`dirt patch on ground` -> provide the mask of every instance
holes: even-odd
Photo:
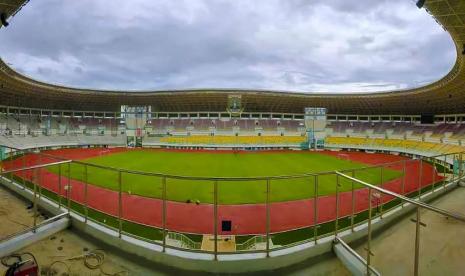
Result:
[[[33,254],[37,260],[41,271],[41,275],[134,275],[141,275],[134,272],[134,268],[127,264],[122,260],[104,249],[103,250],[95,251],[97,249],[95,245],[86,240],[81,238],[71,231],[66,230],[23,249],[19,252],[29,252]],[[86,259],[85,255],[88,255]]]
[[[0,188],[0,240],[5,238],[11,235],[33,226],[34,214],[34,210],[32,207],[32,203],[24,201],[20,199],[13,194],[9,192],[3,188]],[[44,218],[40,213],[37,217],[37,223],[42,222]]]
[[[70,230],[66,230],[21,250],[15,253],[21,253],[28,252],[34,255],[37,260],[42,275],[154,275],[162,275],[165,274],[147,270],[145,267],[113,254],[112,249],[96,245],[96,243],[81,235]],[[33,226],[33,208],[31,208],[31,203],[17,197],[13,193],[0,186],[0,239],[4,239],[9,236]],[[87,264],[86,266],[84,255],[89,254],[100,248],[103,250],[95,251],[96,254],[87,258]],[[0,264],[0,275],[4,275],[8,268]],[[47,215],[39,215],[37,221],[39,223],[45,219]],[[24,260],[32,257],[24,256]],[[91,270],[89,267],[95,267]],[[47,274],[50,270],[51,274]]]

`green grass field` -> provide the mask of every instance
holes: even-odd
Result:
[[[359,168],[366,167],[366,164],[353,162],[322,154],[303,152],[243,153],[175,152],[150,150],[135,150],[86,159],[85,162],[100,165],[147,172],[154,172],[175,175],[211,177],[253,177],[290,175]],[[220,204],[236,204],[259,203],[266,201],[266,180],[256,181],[227,181],[218,183],[218,200]],[[204,203],[213,203],[213,181],[200,180],[198,181],[167,178],[167,199],[182,202],[189,200]],[[271,189],[270,200],[274,202],[302,199],[314,196],[314,176],[294,179],[272,180],[270,185]],[[122,188],[124,192],[149,197],[162,198],[162,178],[159,177],[122,173]],[[118,191],[118,172],[88,166],[87,183]],[[318,176],[318,195],[324,195],[335,194],[336,185],[336,175]],[[355,176],[360,179],[375,184],[381,184],[381,176],[379,167],[357,171]],[[71,167],[71,175],[73,179],[84,181],[84,165],[74,164]],[[383,176],[383,182],[400,177],[402,173],[389,169],[384,169]],[[347,191],[351,189],[352,183],[340,177],[340,191]],[[57,173],[58,169],[54,166],[51,171]],[[66,175],[67,170],[65,165],[62,172]],[[362,188],[355,183],[354,188]]]

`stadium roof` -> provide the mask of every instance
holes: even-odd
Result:
[[[21,8],[24,5],[28,2],[30,1],[28,0],[0,0],[0,13],[4,13],[6,16],[6,18],[8,18],[15,15]]]
[[[225,111],[229,94],[242,94],[242,103],[247,112],[269,112],[302,113],[305,107],[325,107],[333,114],[444,114],[463,113],[465,109],[465,70],[464,66],[465,58],[465,2],[461,0],[426,0],[425,8],[451,36],[456,46],[457,58],[453,69],[443,78],[438,81],[423,87],[401,91],[370,93],[337,94],[325,93],[284,93],[279,91],[219,89],[176,90],[164,91],[133,91],[129,92],[117,91],[106,91],[74,88],[50,84],[35,80],[16,72],[0,59],[0,104],[13,106],[42,108],[99,111],[118,111],[121,105],[151,105],[154,111],[175,111],[179,112],[198,111]],[[28,1],[22,0],[0,0],[0,13],[6,13],[7,17],[11,16]]]

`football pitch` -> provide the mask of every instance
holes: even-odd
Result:
[[[175,176],[206,177],[256,177],[298,175],[342,170],[363,168],[370,165],[351,161],[320,153],[296,152],[183,152],[144,149],[121,152],[80,160],[92,164],[135,171],[158,173]],[[250,204],[267,202],[267,180],[229,180],[217,182],[218,204]],[[214,203],[214,180],[199,180],[171,177],[166,177],[166,200],[182,202]],[[270,202],[278,202],[310,198],[315,195],[315,176],[304,176],[290,179],[271,179],[270,186]],[[143,175],[124,172],[121,176],[121,188],[124,193],[154,198],[163,198],[163,177]],[[70,175],[72,179],[113,190],[119,191],[119,175],[117,171],[87,166],[87,176],[83,165],[72,163]],[[354,172],[355,176],[361,180],[377,185],[402,176],[400,171],[384,168],[382,175],[379,168],[370,168]],[[335,193],[337,180],[335,174],[318,175],[318,196],[330,195]],[[356,190],[363,187],[339,176],[339,192],[350,191],[353,185]],[[69,174],[65,165],[62,169],[63,176]],[[58,174],[58,168],[54,167],[48,170]]]

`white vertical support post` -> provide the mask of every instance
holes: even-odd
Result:
[[[433,194],[435,190],[436,174],[436,159],[434,156],[432,159],[433,163],[432,170],[432,192]]]
[[[24,169],[21,174],[22,178],[22,189],[25,190],[26,186],[26,172]],[[22,163],[23,168],[26,168],[27,164],[26,163],[26,158],[27,158],[26,154],[26,150],[23,150]]]
[[[420,207],[417,207],[416,210],[416,223],[415,242],[415,248],[414,267],[414,275],[417,276],[419,275],[419,263],[420,243]]]
[[[443,184],[442,182],[443,189],[445,189],[445,185],[447,181],[446,180],[447,175],[446,174],[446,168],[448,167],[447,158],[447,154],[445,154],[444,157],[443,172]]]
[[[60,163],[58,166],[58,177],[59,175],[58,184],[58,209],[61,209],[62,190],[62,166]]]
[[[67,195],[67,205],[68,213],[70,213],[71,207],[71,188],[72,190],[71,183],[71,163],[68,163],[68,176],[67,174],[68,179],[67,183],[68,183],[66,191]]]
[[[36,169],[32,172],[35,177],[33,177],[33,217],[33,232],[35,232],[36,231],[37,223],[38,210],[37,201],[37,169]]]
[[[407,159],[403,160],[402,171],[403,177],[402,175],[401,184],[401,191],[402,195],[405,195],[406,191],[405,190],[406,171],[406,167]],[[404,203],[405,202],[401,201],[401,207],[404,207]]]
[[[314,243],[317,244],[318,234],[318,229],[317,231],[318,225],[317,226],[318,222],[318,175],[315,175],[314,180],[314,223],[313,227],[314,229]]]
[[[383,198],[384,194],[382,193],[380,193],[379,201],[380,209],[380,219],[384,218],[383,217]],[[384,167],[385,166],[381,165],[380,170],[380,179],[381,187],[384,187]]]
[[[354,227],[355,209],[356,200],[355,197],[355,192],[354,181],[351,181],[351,195],[352,203],[351,201],[352,206],[351,211],[351,231],[354,232]],[[355,170],[352,170],[352,177],[355,178]]]
[[[422,187],[423,173],[423,157],[420,157],[419,172],[419,176],[418,193],[418,200],[421,200]]]
[[[122,223],[123,225],[122,218],[122,174],[121,170],[118,170],[118,221],[119,225],[118,230],[118,235],[120,239],[122,236]]]
[[[214,260],[217,260],[218,250],[218,183],[216,179],[214,182]]]
[[[14,168],[13,165],[13,149],[11,148],[9,148],[9,157],[8,155],[9,161],[9,165],[12,169]],[[10,183],[13,183],[13,174],[11,171],[9,174],[9,179]]]
[[[336,210],[335,215],[336,213],[335,228],[335,236],[339,235],[338,234],[339,222],[339,176],[340,175],[336,174],[336,202],[335,206]]]
[[[371,255],[371,248],[372,228],[372,190],[370,187],[368,190],[368,199],[369,203],[368,210],[368,226],[367,245],[367,249],[366,247],[367,253],[367,265],[366,267],[367,271],[367,275],[370,275]]]
[[[462,161],[463,163],[462,154],[463,153],[459,153],[459,162],[458,160],[459,166],[459,170],[458,174],[459,180],[462,176],[463,170],[463,166]],[[458,184],[460,184],[459,182]]]
[[[88,167],[86,163],[84,166],[84,195],[85,213],[85,223],[87,223],[88,219]]]
[[[266,256],[269,257],[270,249],[270,190],[271,188],[270,179],[267,179],[266,184]]]
[[[167,251],[166,250],[166,238],[167,234],[166,227],[166,199],[167,195],[166,178],[164,175],[162,178],[162,198],[163,202],[162,209],[162,218],[163,236],[163,252]]]

